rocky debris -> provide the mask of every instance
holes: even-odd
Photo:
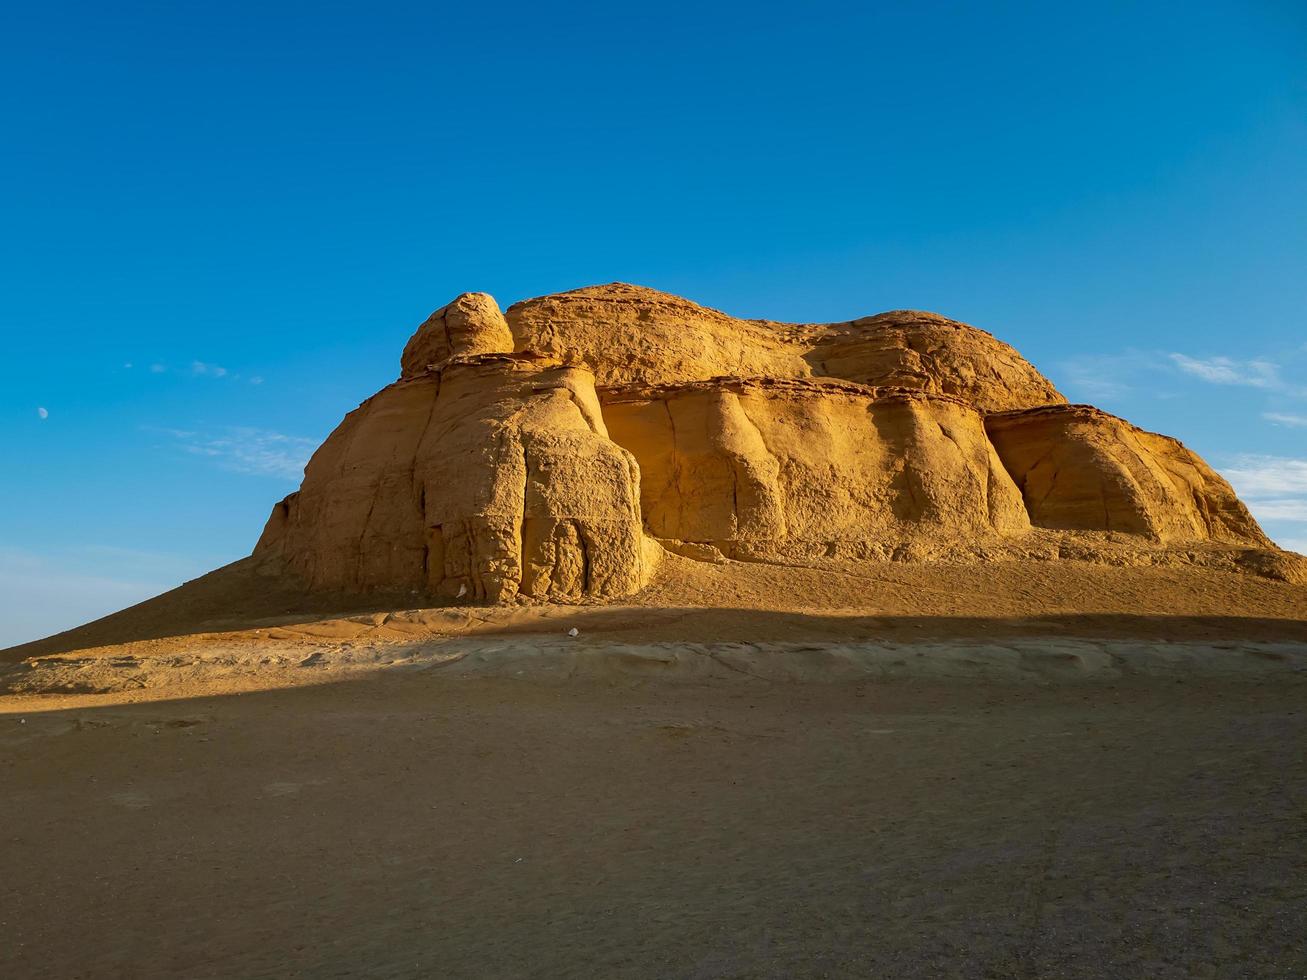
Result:
[[[396,591],[486,603],[607,599],[638,591],[665,550],[708,563],[748,560],[807,563],[856,560],[909,561],[1041,552],[1120,563],[1134,541],[1143,561],[1155,562],[1158,547],[1212,561],[1278,578],[1303,577],[1296,559],[1275,549],[1225,482],[1184,446],[1086,406],[1072,406],[1015,350],[981,330],[929,313],[898,311],[838,324],[788,324],[738,319],[658,291],[613,283],[525,301],[502,313],[488,294],[465,293],[424,321],[403,352],[401,378],[351,412],[311,459],[301,489],[276,506],[254,554],[323,591]]]
[[[1226,683],[1307,685],[1307,643],[1291,641],[1221,641],[998,636],[960,641],[927,636],[911,639],[813,636],[796,641],[757,639],[726,641],[659,640],[606,636],[603,642],[578,642],[582,631],[576,626],[549,633],[429,636],[414,640],[383,635],[360,647],[289,637],[272,637],[255,644],[233,641],[184,654],[163,650],[143,658],[130,674],[98,656],[44,657],[11,668],[0,664],[0,695],[109,694],[129,692],[138,697],[164,698],[172,691],[246,683],[287,686],[382,672],[433,672],[458,678],[502,678],[560,684],[586,679],[615,684],[643,683],[654,677],[666,682],[801,683],[844,683],[874,680],[920,680],[1022,686],[1122,684],[1137,680],[1216,679]],[[187,736],[212,719],[192,716],[127,722],[121,718],[72,721],[72,731],[98,727],[138,727],[159,734],[168,729]]]

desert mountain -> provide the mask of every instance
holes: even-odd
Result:
[[[930,313],[898,310],[839,324],[790,324],[738,319],[656,290],[614,283],[519,302],[503,313],[488,294],[465,293],[427,318],[403,350],[400,378],[352,411],[310,459],[301,489],[276,505],[254,554],[318,591],[400,590],[490,603],[620,597],[640,590],[666,551],[707,562],[738,560],[816,566],[855,561],[1077,560],[1124,565],[1195,564],[1299,581],[1302,563],[1273,546],[1226,482],[1185,446],[1091,407],[1071,404],[1017,351],[980,329]]]

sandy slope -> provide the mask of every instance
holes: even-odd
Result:
[[[1073,562],[1014,562],[989,565],[873,564],[817,569],[746,563],[709,565],[668,555],[655,582],[630,603],[580,606],[422,607],[414,595],[357,597],[295,595],[247,559],[105,620],[0,654],[0,681],[12,694],[107,694],[122,698],[161,697],[317,683],[385,669],[447,669],[449,673],[550,677],[657,676],[686,679],[751,673],[777,680],[827,680],[921,677],[1018,682],[1109,681],[1131,674],[1191,676],[1275,676],[1289,681],[1307,675],[1307,587],[1199,568],[1113,568]]]

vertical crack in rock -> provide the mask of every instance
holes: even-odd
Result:
[[[740,472],[738,466],[733,466],[731,472],[731,530],[731,538],[739,538],[744,532],[744,525],[741,518],[739,500],[739,488]]]
[[[530,439],[524,436],[522,440],[522,462],[523,468],[522,491],[522,506],[517,525],[519,574],[515,591],[521,594],[526,594],[530,585],[530,567],[528,554],[527,513],[529,508],[531,475],[530,450]]]
[[[680,490],[680,484],[681,462],[679,454],[675,420],[671,408],[670,399],[665,398],[660,401],[666,412],[669,426],[670,444],[670,483],[676,506],[676,525],[679,529],[685,523],[683,502],[684,498]]]
[[[446,343],[447,349],[452,353],[455,349],[454,339],[451,332],[447,311],[442,311],[439,316],[439,321],[442,328]]]
[[[363,521],[356,548],[356,558],[357,566],[355,574],[355,582],[360,584],[366,580],[366,572],[364,565],[367,552],[365,545],[369,528],[377,501],[383,489],[379,485],[372,494],[367,513]]]
[[[1037,502],[1033,505],[1035,510],[1042,512],[1043,506],[1048,499],[1052,496],[1057,489],[1057,483],[1060,470],[1055,464],[1050,464],[1052,467],[1052,471],[1046,479],[1046,483],[1044,491]],[[1100,481],[1100,495],[1106,500],[1105,494],[1102,490]]]
[[[581,566],[580,575],[580,595],[584,596],[590,594],[592,590],[592,579],[590,549],[583,526],[579,521],[573,523],[575,530],[579,549]]]

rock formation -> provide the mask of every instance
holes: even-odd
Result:
[[[648,388],[607,389],[604,410],[614,439],[631,450],[641,467],[643,524],[649,533],[665,541],[710,546],[728,557],[799,560],[818,557],[889,558],[916,538],[970,536],[984,539],[1030,529],[1021,498],[986,436],[983,417],[973,405],[956,398],[902,388],[883,388],[820,380],[722,379]]]
[[[614,283],[525,301],[502,313],[488,294],[463,294],[424,322],[403,351],[400,378],[349,414],[308,463],[301,489],[276,506],[255,552],[322,590],[399,590],[480,602],[602,600],[638,591],[664,549],[706,561],[744,560],[815,564],[864,560],[979,560],[1014,554],[1127,561],[1204,560],[1286,577],[1297,574],[1289,557],[1275,550],[1225,481],[1183,445],[1086,406],[1072,405],[1016,351],[979,329],[929,313],[898,311],[838,324],[799,325],[737,319],[654,290]]]
[[[527,300],[512,306],[506,314],[516,348],[566,359],[580,359],[593,368],[599,386],[670,384],[722,378],[831,378],[872,386],[898,386],[961,397],[987,412],[1065,403],[1055,387],[1010,347],[982,330],[926,312],[896,311],[841,324],[793,324],[736,319],[675,296],[625,284],[611,284]]]
[[[1138,429],[1123,420],[1088,406],[1058,405],[990,415],[985,422],[987,430],[1008,471],[1020,489],[1033,524],[1058,529],[1125,532],[1159,542],[1222,541],[1264,548],[1273,547],[1226,481],[1177,440]]]

